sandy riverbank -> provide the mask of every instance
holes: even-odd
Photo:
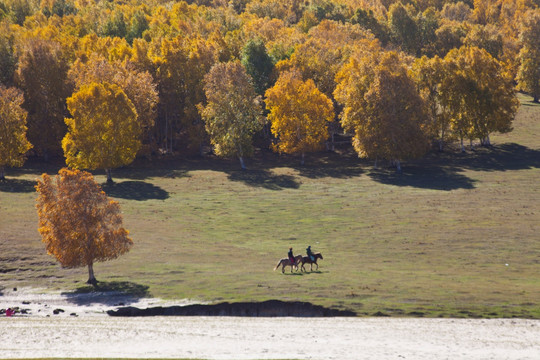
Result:
[[[30,313],[12,317],[0,316],[0,358],[73,357],[162,358],[237,359],[413,359],[417,360],[432,359],[540,359],[540,320],[509,319],[480,320],[474,319],[327,318],[174,317],[116,318],[107,316],[105,311],[115,307],[115,302],[130,301],[131,305],[142,307],[167,304],[157,299],[100,299],[89,296],[77,300],[56,294],[38,294],[32,291],[19,290],[17,294],[4,291],[0,298],[0,307],[15,306],[18,300]],[[65,312],[55,315],[51,312],[56,308],[63,308]]]

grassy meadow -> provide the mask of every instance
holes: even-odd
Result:
[[[124,215],[124,225],[130,232],[135,244],[130,252],[116,260],[95,265],[96,276],[104,288],[121,290],[138,295],[175,299],[188,298],[208,302],[229,301],[298,300],[369,315],[448,317],[515,317],[540,318],[540,106],[532,103],[528,97],[520,95],[522,104],[512,133],[492,135],[493,148],[477,148],[464,154],[452,149],[442,153],[435,152],[420,160],[403,164],[403,174],[398,174],[391,168],[374,169],[372,163],[358,158],[349,151],[327,152],[306,157],[306,166],[300,166],[298,158],[262,152],[247,161],[248,171],[241,171],[237,161],[208,158],[143,161],[112,172],[116,185],[103,187],[105,191],[120,202]],[[72,293],[86,290],[87,268],[63,269],[45,251],[37,230],[34,181],[43,172],[55,174],[62,165],[28,161],[23,169],[8,169],[6,182],[0,184],[0,288],[29,286]],[[285,257],[289,246],[302,255],[308,245],[324,255],[318,271],[291,274],[273,270],[279,259]],[[96,172],[97,181],[105,183],[104,173]]]

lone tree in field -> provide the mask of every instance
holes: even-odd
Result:
[[[66,163],[70,168],[95,170],[96,169],[105,169],[107,174],[107,182],[112,184],[111,169],[130,164],[134,159],[141,146],[140,138],[142,131],[141,124],[137,121],[138,117],[135,107],[121,88],[117,85],[106,83],[92,83],[83,87],[71,97],[67,99],[68,108],[73,117],[64,119],[68,127],[68,132],[62,141],[62,146],[66,159]]]
[[[263,127],[262,116],[262,110],[259,98],[250,82],[250,78],[239,61],[215,64],[205,78],[205,84],[204,88],[208,103],[205,107],[199,106],[199,110],[203,119],[212,144],[215,148],[216,154],[223,157],[238,156],[242,169],[245,169],[243,158],[250,155],[253,151],[252,136]]]
[[[25,154],[32,146],[26,138],[27,129],[26,124],[27,113],[21,106],[23,102],[23,93],[15,88],[5,88],[0,86],[0,180],[5,180],[4,170],[6,166],[22,166],[25,160]]]
[[[48,253],[56,257],[63,267],[70,268],[88,266],[89,276],[87,283],[97,285],[92,265],[96,262],[114,259],[128,251],[133,244],[127,230],[122,227],[122,220],[119,203],[107,197],[90,173],[77,170],[71,170],[64,168],[54,178],[44,173],[36,186],[38,194],[36,206],[39,218],[39,231],[46,246]]]

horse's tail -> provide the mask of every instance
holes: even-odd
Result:
[[[274,269],[275,272],[281,264],[283,260],[281,259],[278,263]]]

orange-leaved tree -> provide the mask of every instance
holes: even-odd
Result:
[[[116,85],[107,83],[92,83],[83,87],[71,97],[67,99],[68,108],[73,117],[64,119],[68,127],[68,132],[62,141],[62,145],[66,159],[66,163],[70,168],[87,169],[105,169],[107,173],[107,182],[112,182],[111,169],[130,164],[134,159],[141,146],[140,135],[142,131],[141,124],[137,121],[138,117],[135,107],[120,87]]]
[[[334,119],[334,110],[332,102],[326,95],[319,91],[312,80],[303,81],[299,71],[289,71],[282,74],[274,86],[266,91],[266,106],[269,112],[268,117],[271,123],[271,129],[274,136],[278,139],[278,143],[273,147],[276,151],[288,153],[301,153],[302,157],[301,162],[303,166],[305,152],[317,151],[324,147],[323,143],[328,137],[328,124]]]
[[[26,153],[32,146],[26,138],[27,129],[26,124],[27,113],[21,106],[23,102],[23,95],[21,91],[15,88],[5,88],[0,85],[0,180],[5,180],[4,171],[5,166],[22,166],[24,162]]]
[[[128,231],[122,227],[122,220],[119,203],[107,197],[90,173],[77,170],[62,168],[57,176],[53,177],[43,174],[36,187],[38,195],[36,206],[39,218],[39,231],[46,246],[47,252],[55,257],[63,267],[70,268],[88,266],[89,276],[88,283],[96,285],[97,281],[94,275],[93,263],[114,259],[128,251],[133,244],[132,240],[128,235]]]

